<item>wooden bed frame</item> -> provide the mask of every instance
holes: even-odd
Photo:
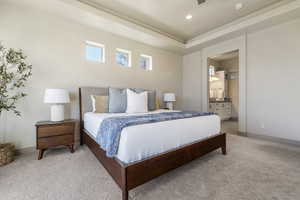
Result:
[[[82,97],[81,88],[79,88],[80,123],[80,145],[86,144],[94,154],[115,181],[122,191],[122,200],[128,200],[128,191],[153,179],[163,174],[190,162],[193,160],[211,152],[217,149],[221,148],[223,154],[226,155],[226,134],[224,133],[202,140],[193,143],[149,158],[138,162],[131,163],[127,165],[114,158],[110,158],[106,156],[106,152],[100,148],[100,146],[89,136],[90,134],[83,128],[82,107]]]

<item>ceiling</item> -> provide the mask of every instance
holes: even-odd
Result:
[[[164,33],[179,41],[183,42],[221,26],[248,15],[254,12],[281,1],[282,0],[207,0],[205,4],[198,5],[196,0],[140,0],[136,1],[130,0],[85,0],[93,3],[104,9],[127,18],[151,27]],[[243,3],[243,8],[237,11],[235,8],[235,3]],[[186,20],[185,16],[190,13],[193,17],[191,20]]]

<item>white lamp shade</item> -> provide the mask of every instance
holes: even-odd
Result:
[[[45,90],[44,103],[55,104],[61,104],[70,103],[70,99],[68,91],[64,89],[47,89]]]
[[[165,93],[164,96],[164,101],[167,102],[175,102],[176,101],[175,94],[173,93]]]

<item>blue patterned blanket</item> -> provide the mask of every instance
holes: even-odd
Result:
[[[214,114],[215,113],[203,112],[167,112],[163,113],[139,115],[117,117],[112,117],[104,119],[101,124],[98,131],[96,139],[101,148],[106,151],[106,155],[109,157],[114,157],[117,153],[119,145],[119,142],[122,130],[126,127],[138,125],[143,124],[152,123],[173,120],[196,117],[201,116],[205,116]]]

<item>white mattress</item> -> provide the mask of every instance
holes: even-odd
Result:
[[[202,116],[198,117],[175,120],[139,125],[127,127],[122,130],[118,152],[116,157],[124,163],[129,163],[141,160],[188,144],[220,133],[220,117],[216,115],[212,115],[208,116]],[[89,112],[84,114],[84,128],[95,138],[96,138],[99,127],[103,119],[110,117],[121,116],[150,114],[162,112],[169,112],[166,110],[158,110],[152,112],[135,114],[117,113],[95,113]]]

